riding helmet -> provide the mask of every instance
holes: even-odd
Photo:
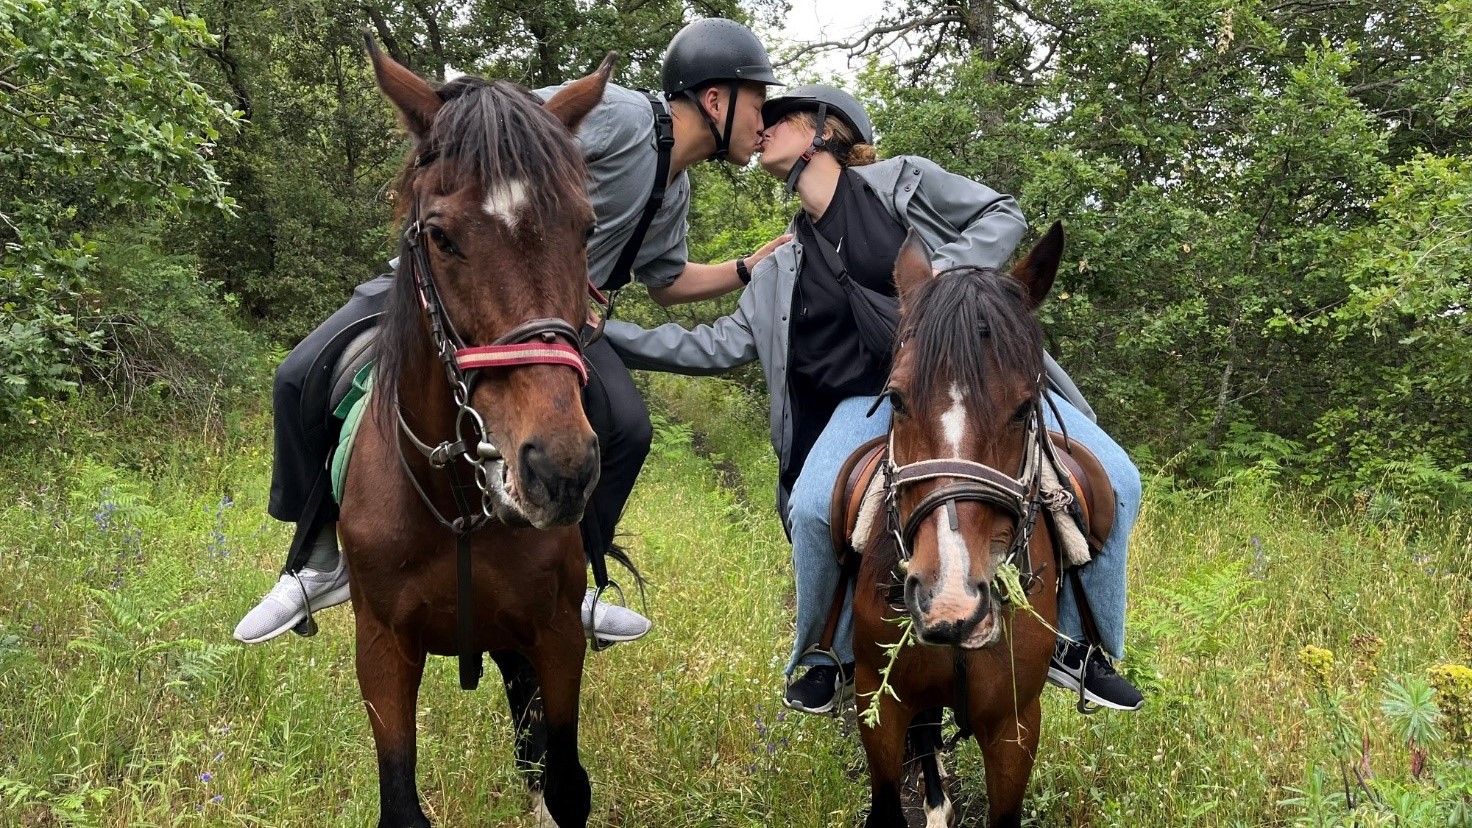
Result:
[[[863,143],[873,143],[873,125],[861,103],[849,93],[833,86],[821,84],[809,84],[796,87],[781,95],[767,100],[762,107],[763,127],[770,128],[788,114],[799,111],[818,111],[820,107],[826,105],[826,113],[837,117],[858,135]]]
[[[663,90],[669,98],[713,81],[750,81],[771,85],[779,84],[766,50],[753,32],[738,22],[723,18],[704,18],[686,25],[671,41],[665,56],[662,77]]]

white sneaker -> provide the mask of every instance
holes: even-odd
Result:
[[[350,592],[344,557],[340,555],[336,569],[330,572],[321,572],[305,567],[297,575],[283,574],[276,584],[260,603],[245,615],[234,630],[234,638],[246,644],[253,644],[269,640],[286,632],[301,623],[307,616],[308,600],[314,613],[349,600]]]
[[[638,612],[623,606],[595,601],[597,590],[590,588],[586,592],[582,607],[582,619],[585,630],[592,629],[594,636],[603,643],[612,643],[636,640],[648,633],[652,626],[652,622]]]

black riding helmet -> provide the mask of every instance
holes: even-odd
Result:
[[[787,178],[788,192],[795,190],[799,177],[809,161],[827,143],[822,134],[827,115],[833,115],[851,129],[863,143],[873,143],[873,125],[862,104],[848,92],[833,86],[821,84],[810,84],[797,87],[764,103],[762,113],[764,127],[769,129],[789,114],[802,111],[811,111],[817,114],[818,126],[811,145],[794,164]]]
[[[739,87],[742,82],[754,82],[770,85],[778,84],[766,49],[749,29],[736,21],[723,18],[705,18],[688,24],[671,40],[665,56],[662,74],[663,90],[668,100],[682,94],[693,102],[710,128],[716,144],[716,152],[710,157],[723,160],[727,154]],[[711,83],[722,81],[728,83],[730,102],[724,130],[720,129],[698,101],[697,90]]]

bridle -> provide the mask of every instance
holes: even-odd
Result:
[[[432,344],[442,364],[457,408],[454,432],[449,439],[431,447],[417,436],[405,420],[398,399],[394,400],[399,430],[433,467],[446,469],[459,516],[450,520],[439,511],[416,477],[405,456],[402,441],[397,441],[399,461],[406,475],[433,518],[456,536],[457,558],[456,644],[461,689],[476,689],[483,671],[481,653],[473,643],[475,634],[470,535],[494,520],[493,475],[504,469],[505,460],[478,412],[470,405],[471,393],[484,372],[539,364],[564,365],[576,371],[583,386],[589,379],[578,331],[564,319],[540,318],[524,321],[486,346],[467,346],[446,313],[430,264],[417,197],[403,237],[409,249],[409,264],[418,298],[429,320]],[[474,469],[474,486],[480,493],[480,509],[472,509],[467,486],[453,461],[463,460]],[[426,152],[414,160],[418,169],[430,163],[438,153]]]
[[[493,518],[493,500],[490,474],[505,461],[480,415],[470,403],[472,391],[485,371],[539,364],[563,365],[576,370],[583,385],[587,384],[588,372],[578,331],[562,318],[536,318],[519,324],[487,346],[467,346],[446,312],[431,268],[417,198],[405,233],[411,272],[420,302],[429,319],[432,344],[442,364],[457,410],[453,437],[432,447],[420,439],[405,421],[397,401],[399,429],[435,468],[452,468],[453,459],[465,460],[474,470],[475,484],[481,495],[481,511],[472,518],[476,524]],[[454,531],[463,529],[441,515],[411,473],[410,477],[423,500],[439,522]],[[461,522],[473,517],[462,508]],[[428,163],[422,156],[415,165]]]
[[[1046,434],[1040,401],[1035,400],[1029,414],[1021,467],[1015,478],[985,464],[959,458],[932,458],[901,465],[894,463],[894,429],[889,430],[889,443],[882,467],[888,530],[894,538],[898,558],[897,567],[902,576],[907,570],[915,536],[924,520],[943,506],[953,532],[960,529],[956,503],[966,501],[985,503],[1006,510],[1014,520],[1013,537],[1003,561],[1018,567],[1022,589],[1030,594],[1041,580],[1030,556],[1030,542],[1039,513],[1045,502],[1042,481]],[[901,515],[898,502],[900,491],[906,487],[930,480],[952,480],[924,495],[906,517]],[[1012,599],[1002,595],[1004,602]]]

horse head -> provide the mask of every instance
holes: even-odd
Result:
[[[1007,274],[990,268],[957,267],[935,274],[925,245],[912,230],[897,260],[895,272],[901,311],[894,363],[887,391],[894,411],[887,474],[889,520],[898,542],[905,604],[920,642],[975,650],[995,643],[1001,632],[1000,597],[993,584],[1000,563],[1010,559],[1029,571],[1029,544],[1036,512],[1039,441],[1046,438],[1041,409],[1044,378],[1042,331],[1032,312],[1050,291],[1062,252],[1062,227],[1056,223],[1034,249]]]
[[[542,528],[577,523],[598,477],[598,442],[580,403],[586,372],[577,335],[585,320],[588,283],[585,242],[595,219],[585,188],[585,166],[573,131],[602,98],[615,55],[610,54],[596,72],[567,86],[545,104],[528,90],[513,83],[462,76],[436,89],[383,53],[367,39],[378,86],[395,108],[415,145],[396,186],[396,218],[404,227],[394,293],[381,328],[375,390],[383,423],[402,416],[406,431],[454,435],[466,445],[465,456],[477,465],[488,513],[505,522]]]

